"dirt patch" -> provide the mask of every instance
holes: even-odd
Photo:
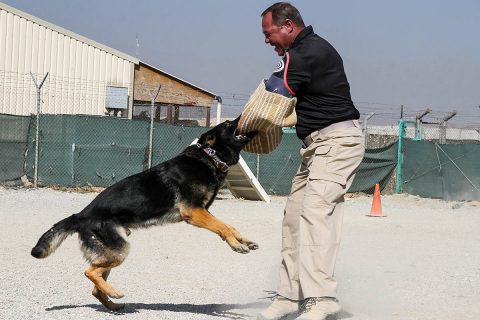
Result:
[[[127,304],[123,314],[110,313],[91,296],[91,284],[82,273],[87,267],[82,258],[75,235],[67,239],[52,256],[44,260],[36,260],[30,256],[30,251],[40,235],[57,221],[79,211],[95,197],[97,193],[62,192],[49,189],[0,189],[0,208],[2,241],[0,245],[0,277],[2,290],[0,308],[0,319],[251,319],[271,301],[260,298],[267,296],[263,290],[275,290],[280,260],[281,226],[285,197],[273,197],[271,204],[234,199],[224,192],[210,210],[219,218],[235,227],[260,245],[260,250],[244,255],[233,252],[218,236],[183,223],[134,231],[130,237],[131,253],[125,263],[111,272],[111,283],[126,294],[121,301]],[[342,241],[336,269],[339,298],[343,308],[337,319],[399,320],[418,319],[480,319],[480,265],[479,242],[480,208],[474,202],[450,202],[403,195],[382,196],[383,211],[387,218],[369,218],[372,197],[358,194],[347,199]]]

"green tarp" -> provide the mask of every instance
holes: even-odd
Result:
[[[480,200],[480,144],[457,144],[441,145],[432,142],[404,140],[403,185],[403,191],[407,193],[424,197],[437,198],[448,200]]]
[[[83,185],[108,186],[130,175],[146,170],[148,161],[149,123],[144,121],[109,117],[81,116],[71,115],[41,115],[40,120],[40,127],[39,180],[42,185],[52,185],[79,186]],[[192,127],[179,127],[155,122],[153,137],[152,165],[154,165],[175,156],[203,132],[206,128]],[[34,174],[34,147],[35,125],[32,125],[29,134],[29,150],[27,158],[27,175],[32,178]]]
[[[149,122],[110,117],[67,115],[40,115],[39,181],[40,185],[82,186],[83,185],[108,186],[125,177],[146,169],[148,160]],[[258,177],[261,184],[269,194],[287,195],[290,191],[291,181],[299,166],[301,159],[299,152],[301,144],[294,132],[286,132],[279,147],[268,155],[256,155],[243,152],[242,155],[254,174]],[[361,191],[370,192],[376,183],[386,184],[396,164],[396,143],[388,147],[367,151],[350,191]],[[154,165],[173,157],[199,137],[208,128],[174,126],[158,122],[154,123],[152,163]],[[23,175],[24,152],[9,149],[4,143],[0,148],[2,155],[0,166],[4,172],[9,172],[13,167],[17,173],[11,177],[17,178]],[[27,148],[25,173],[32,179],[34,175],[35,128],[35,116],[22,118],[31,122],[27,140],[24,133],[19,135],[19,140],[23,140],[23,149]],[[2,160],[12,157],[12,162]]]
[[[367,149],[351,187],[350,187],[349,192],[364,192],[373,193],[375,184],[379,183],[382,190],[386,186],[392,174],[394,174],[397,163],[398,146],[398,142],[396,142],[386,147],[375,149]]]
[[[282,141],[278,148],[268,155],[260,155],[259,160],[260,166],[258,170],[260,182],[268,194],[288,195],[291,187],[291,182],[300,165],[301,161],[300,151],[301,143],[294,133],[287,133],[283,135]],[[386,185],[397,163],[397,142],[391,145],[383,148],[366,150],[365,155],[350,189],[349,192],[373,192],[374,184],[379,182],[382,188]],[[256,162],[257,156],[245,152],[243,156],[255,174],[257,169]]]
[[[30,117],[15,116],[0,114],[0,181],[17,180],[24,175],[24,166],[25,154],[27,147],[27,137],[30,121]]]

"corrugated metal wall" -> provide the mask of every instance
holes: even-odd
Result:
[[[133,92],[133,83],[134,62],[125,55],[123,57],[114,50],[108,50],[103,45],[96,46],[94,42],[42,21],[0,3],[0,113],[5,113],[21,115],[36,113],[36,89],[30,74],[30,71],[37,76],[39,82],[48,71],[49,75],[42,88],[42,113],[105,115],[105,106],[106,86],[128,87],[129,97]]]

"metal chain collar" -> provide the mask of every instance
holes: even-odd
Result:
[[[202,145],[198,143],[196,145],[198,148],[202,148],[205,153],[209,156],[210,156],[212,161],[216,168],[225,173],[227,172],[229,167],[228,166],[226,163],[219,159],[220,158],[216,155],[216,151],[209,146],[205,147],[202,147]]]

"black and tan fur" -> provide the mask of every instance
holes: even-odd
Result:
[[[129,244],[127,238],[131,229],[144,228],[157,225],[184,221],[195,226],[209,230],[219,235],[236,252],[245,253],[258,248],[257,244],[244,237],[235,229],[216,218],[208,211],[225,179],[228,166],[238,163],[240,150],[254,137],[256,133],[251,133],[241,136],[235,136],[239,118],[233,121],[227,121],[218,125],[201,136],[197,145],[191,145],[177,156],[146,171],[128,177],[109,187],[102,192],[86,207],[82,211],[56,223],[50,230],[43,234],[30,253],[36,258],[45,258],[55,251],[68,236],[74,233],[78,234],[84,256],[91,265],[85,272],[86,277],[94,283],[93,295],[110,310],[118,310],[123,306],[112,302],[109,298],[122,298],[123,294],[106,282],[111,269],[122,264],[129,252]]]

